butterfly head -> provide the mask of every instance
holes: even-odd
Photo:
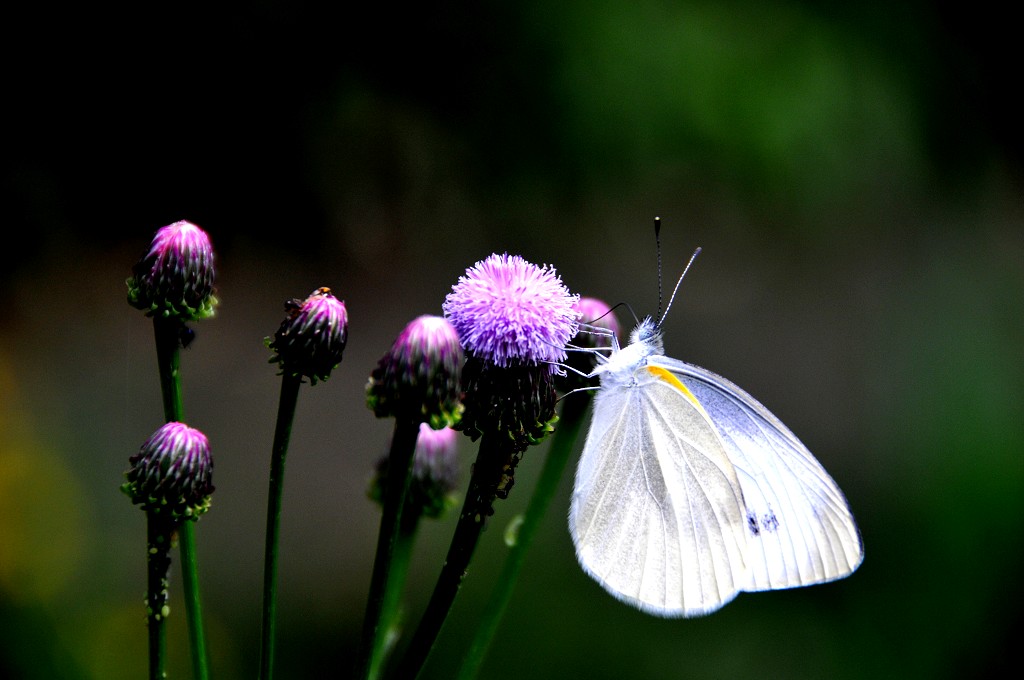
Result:
[[[640,353],[644,356],[663,353],[663,336],[660,326],[650,317],[645,317],[634,329],[631,333],[629,347],[636,346],[641,349]]]
[[[639,367],[647,363],[648,356],[663,355],[663,344],[661,330],[653,319],[648,317],[640,322],[631,333],[629,345],[612,353],[605,362],[595,370],[595,374],[602,374],[604,380],[610,380],[618,382],[631,380],[632,373]]]

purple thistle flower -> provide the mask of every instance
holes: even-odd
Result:
[[[147,439],[138,453],[129,458],[130,468],[126,473],[127,482],[122,485],[122,490],[147,512],[163,514],[173,520],[182,521],[188,519],[195,520],[209,509],[211,495],[214,490],[212,479],[213,464],[208,440],[202,432],[179,422],[170,422],[162,426]]]
[[[129,305],[146,311],[146,315],[177,319],[183,322],[205,318],[213,315],[217,301],[213,294],[215,274],[213,248],[208,235],[201,228],[187,221],[179,221],[161,228],[156,232],[149,251],[132,269],[133,275],[127,280]]]
[[[429,423],[431,427],[437,429],[457,423],[462,414],[460,378],[464,355],[456,332],[452,325],[442,317],[423,315],[409,323],[400,334],[387,354],[380,359],[367,384],[367,404],[377,417],[393,416],[408,421]]]
[[[533,265],[517,255],[494,254],[472,266],[453,288],[443,304],[443,311],[458,333],[467,352],[496,366],[505,367],[514,363],[549,364],[551,371],[557,370],[554,364],[565,360],[564,347],[577,332],[578,296],[570,294],[553,267]]]
[[[332,294],[329,288],[322,287],[314,291],[305,301],[294,299],[285,303],[286,315],[273,339],[266,339],[268,347],[276,353],[269,362],[280,364],[283,374],[309,377],[311,384],[328,379],[333,369],[341,362],[347,341],[348,319],[346,305]]]
[[[426,423],[421,423],[414,453],[412,476],[405,507],[420,515],[437,518],[458,501],[454,495],[458,485],[459,468],[457,454],[457,432],[449,427],[434,430]],[[371,484],[368,495],[377,502],[382,502],[389,466],[389,457],[385,456],[377,463],[376,474]]]
[[[487,484],[496,496],[504,498],[512,486],[514,470],[527,446],[538,443],[552,430],[556,421],[554,375],[566,357],[565,346],[578,330],[578,296],[570,294],[552,267],[538,267],[517,256],[494,254],[467,270],[446,298],[442,310],[457,330],[468,357],[462,376],[465,410],[458,428],[474,439],[490,433],[487,457],[478,460],[475,475],[489,480]],[[491,513],[492,492],[488,489],[479,500],[480,512]]]

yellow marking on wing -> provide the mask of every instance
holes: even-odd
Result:
[[[646,369],[652,375],[668,383],[677,389],[702,412],[706,413],[698,400],[695,396],[675,375],[665,368],[653,366],[647,366]]]

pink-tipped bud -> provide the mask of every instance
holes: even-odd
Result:
[[[184,322],[212,316],[217,300],[213,294],[215,275],[213,248],[208,235],[201,228],[187,221],[179,221],[161,228],[156,232],[149,251],[133,268],[133,275],[127,281],[129,303],[149,315],[177,319]]]
[[[172,422],[164,425],[149,437],[138,452],[129,459],[131,467],[126,473],[127,482],[120,488],[147,512],[163,514],[175,520],[196,519],[208,510],[214,487],[212,483],[213,464],[208,440],[202,432],[179,422]]]
[[[425,423],[421,423],[414,453],[412,476],[406,502],[406,508],[424,516],[438,518],[449,508],[458,503],[454,493],[457,489],[459,469],[457,454],[457,432],[448,427],[435,430]],[[386,455],[378,463],[375,477],[371,483],[368,496],[379,502],[383,499],[389,466],[389,459]]]
[[[463,354],[458,335],[448,321],[438,316],[423,315],[415,319],[406,326],[373,371],[367,386],[367,405],[379,417],[395,417],[403,420],[425,422],[437,429],[457,423],[462,413],[460,380]]]
[[[270,363],[278,363],[285,374],[308,377],[312,384],[328,379],[333,369],[341,362],[348,337],[348,316],[345,304],[331,293],[330,288],[320,287],[303,301],[294,298],[285,304],[287,315],[281,324],[273,339],[267,339],[268,347],[276,354],[270,359]]]
[[[587,350],[595,350],[613,347],[613,337],[617,341],[620,331],[618,319],[605,302],[596,298],[582,297],[578,303],[581,314],[581,323],[579,331],[571,342],[575,347]],[[589,379],[584,376],[591,373],[598,363],[598,351],[577,351],[568,352],[567,369],[564,376],[560,376],[556,382],[559,388],[567,392],[576,389],[596,385],[597,379]],[[606,357],[609,352],[603,352]]]

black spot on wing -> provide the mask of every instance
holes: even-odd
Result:
[[[778,529],[780,523],[774,512],[769,508],[768,512],[763,514],[759,519],[756,513],[752,511],[748,511],[747,518],[748,527],[752,535],[756,537],[760,535],[762,531],[772,533]]]

